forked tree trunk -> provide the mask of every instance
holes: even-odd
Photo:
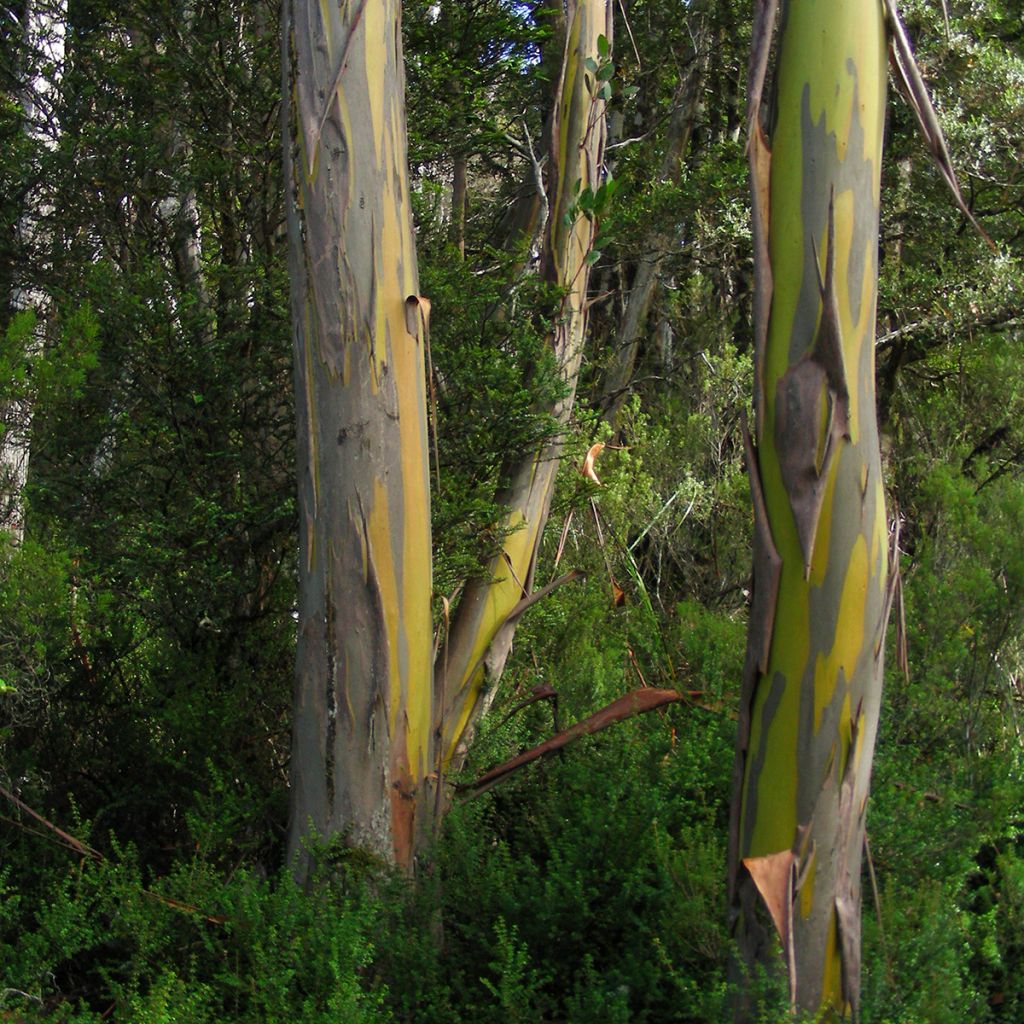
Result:
[[[567,425],[574,400],[584,341],[589,264],[596,224],[575,207],[581,190],[600,188],[605,134],[605,101],[601,95],[601,85],[586,62],[603,63],[598,38],[612,39],[612,4],[606,0],[576,0],[569,5],[566,24],[567,40],[553,125],[548,188],[548,214],[543,257],[544,276],[563,293],[559,314],[549,344],[568,391],[551,412],[562,429]],[[499,554],[487,568],[487,576],[468,582],[436,666],[439,701],[440,765],[441,775],[460,767],[476,722],[488,710],[509,652],[515,628],[513,610],[531,591],[535,562],[553,491],[563,443],[558,437],[539,451],[529,452],[507,468],[505,486],[499,499],[508,510],[506,526],[510,531]]]
[[[290,860],[300,880],[309,872],[305,844],[312,834],[337,835],[408,867],[431,802],[426,777],[433,763],[430,509],[424,366],[425,303],[419,301],[408,183],[399,0],[286,0],[283,16],[284,131],[298,438],[300,546],[297,671],[291,776]]]
[[[785,963],[793,1008],[834,1019],[857,1013],[860,968],[860,871],[871,762],[878,718],[889,585],[889,548],[875,409],[874,354],[879,186],[886,70],[882,0],[788,0],[780,18],[774,123],[767,139],[760,124],[760,102],[775,11],[770,0],[757,4],[751,72],[750,142],[755,232],[756,441],[747,447],[755,516],[754,587],[738,744],[730,855],[730,886],[734,933],[748,980],[759,964]],[[750,1001],[740,1000],[739,1019],[754,1019]]]

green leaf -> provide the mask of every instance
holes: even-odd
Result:
[[[603,58],[606,58],[610,52],[610,45],[609,41],[605,35],[602,34],[598,36],[597,45],[599,55]]]

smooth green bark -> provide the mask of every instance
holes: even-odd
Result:
[[[857,1011],[860,961],[860,870],[871,763],[879,709],[889,576],[889,547],[874,398],[874,354],[879,189],[886,69],[884,12],[879,0],[792,0],[782,6],[775,78],[775,119],[767,139],[761,127],[759,104],[771,32],[772,5],[759,5],[751,81],[751,159],[755,221],[756,295],[755,438],[748,451],[755,516],[754,588],[738,748],[730,864],[734,932],[745,968],[774,963],[781,944],[793,1008],[841,1018]]]

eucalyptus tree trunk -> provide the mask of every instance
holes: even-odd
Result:
[[[601,185],[607,91],[593,69],[609,60],[612,34],[612,4],[607,0],[572,0],[566,12],[566,43],[551,134],[546,226],[542,262],[544,277],[563,294],[556,324],[548,342],[568,391],[551,411],[560,429],[567,425],[575,397],[586,324],[586,300],[595,227],[593,217],[585,216],[578,199],[589,189],[596,193]],[[468,582],[435,667],[439,706],[440,766],[442,774],[460,767],[476,722],[489,708],[512,643],[518,613],[532,588],[535,562],[553,491],[563,443],[559,436],[540,450],[519,455],[506,467],[504,488],[498,499],[508,510],[505,543],[482,577]]]
[[[747,445],[755,517],[754,586],[738,743],[730,854],[730,892],[733,930],[748,983],[757,965],[785,963],[793,1008],[835,1019],[857,1013],[860,967],[860,871],[869,780],[882,683],[883,642],[890,590],[888,537],[875,408],[874,359],[879,183],[886,77],[886,36],[882,0],[790,0],[783,4],[778,40],[774,116],[768,139],[760,122],[760,103],[776,7],[772,0],[757,4],[750,84],[750,137],[755,239],[755,439]],[[750,1000],[740,999],[738,1018],[754,1019]]]
[[[289,855],[298,878],[307,878],[310,859],[304,846],[311,835],[338,836],[408,867],[431,805],[426,776],[433,763],[430,511],[424,365],[426,303],[418,299],[417,269],[409,199],[399,0],[286,0],[282,17],[284,129],[298,439],[300,549],[297,669],[292,750]]]

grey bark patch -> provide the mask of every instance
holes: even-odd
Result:
[[[855,209],[876,209],[873,163],[864,157],[865,133],[860,116],[861,105],[856,66],[850,61],[846,67],[853,81],[852,112],[844,159],[840,158],[836,133],[827,131],[824,111],[816,122],[811,116],[809,84],[803,89],[801,104],[801,128],[803,175],[801,203],[801,220],[804,227],[804,272],[790,342],[789,361],[794,364],[813,344],[818,329],[822,285],[815,242],[827,229],[835,197],[846,191],[852,191]],[[849,252],[846,285],[857,284],[856,294],[849,294],[850,313],[855,322],[860,318],[860,297],[864,275],[870,271],[866,261],[874,251],[877,237],[877,222],[875,218],[857,216],[854,220]],[[831,181],[831,188],[826,192],[817,183]]]
[[[851,1007],[856,1020],[859,998],[861,963],[860,867],[863,831],[864,806],[858,807],[856,803],[858,764],[857,753],[858,720],[860,712],[859,707],[851,722],[848,756],[840,786],[836,851],[835,909],[840,942],[842,966],[842,984],[844,997]]]

